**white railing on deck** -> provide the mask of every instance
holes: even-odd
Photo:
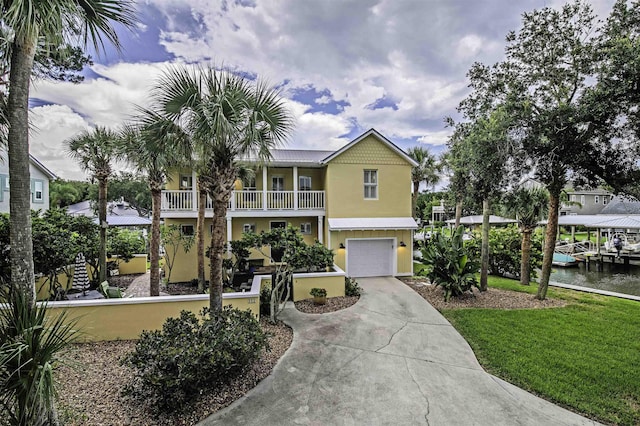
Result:
[[[228,207],[232,211],[267,210],[323,210],[325,207],[325,191],[266,191],[266,200],[264,196],[265,192],[258,190],[256,191],[233,191]],[[194,192],[190,190],[166,190],[162,192],[162,202],[161,209],[165,211],[176,211],[197,210],[197,195],[194,203]],[[206,208],[211,210],[212,204],[211,200],[208,196]]]

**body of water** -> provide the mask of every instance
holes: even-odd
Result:
[[[640,296],[640,267],[636,266],[627,266],[616,264],[604,264],[603,271],[596,271],[593,264],[588,272],[586,269],[584,263],[580,263],[578,267],[564,268],[554,266],[553,271],[550,277],[550,281],[603,290],[632,295]]]

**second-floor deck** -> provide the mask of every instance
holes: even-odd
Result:
[[[233,191],[228,207],[228,214],[232,215],[236,213],[253,212],[258,215],[262,212],[287,211],[306,212],[325,211],[325,191]],[[190,190],[163,190],[161,210],[165,215],[173,213],[181,213],[198,212],[198,199],[197,192]],[[212,209],[212,201],[208,197],[205,209]]]

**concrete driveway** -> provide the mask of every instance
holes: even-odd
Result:
[[[202,425],[506,425],[592,425],[596,423],[534,396],[487,373],[481,368],[468,344],[434,308],[401,282],[391,277],[358,279],[364,293],[356,305],[338,312],[320,315],[302,314],[290,304],[281,316],[294,330],[293,344],[269,376],[243,398],[203,421]]]

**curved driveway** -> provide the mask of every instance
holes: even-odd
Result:
[[[243,398],[203,421],[202,425],[505,425],[591,425],[595,423],[534,396],[487,373],[480,367],[470,347],[455,329],[429,304],[398,280],[386,277],[358,279],[364,291],[358,303],[350,308],[330,314],[316,315],[300,313],[290,304],[281,315],[282,319],[294,329],[294,337],[292,345],[270,375]]]

